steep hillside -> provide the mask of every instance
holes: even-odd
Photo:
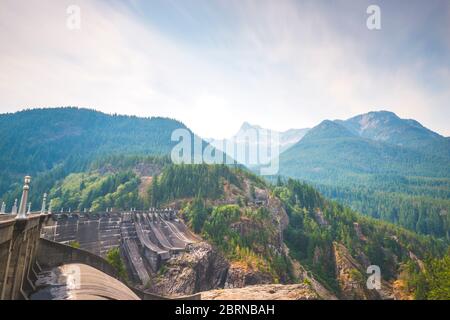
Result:
[[[393,284],[398,278],[404,264],[416,265],[429,256],[440,257],[445,251],[446,245],[442,242],[419,236],[392,225],[362,216],[348,208],[323,198],[314,188],[294,180],[272,186],[246,171],[219,166],[196,165],[192,166],[167,166],[156,179],[157,185],[150,190],[151,197],[157,205],[180,207],[184,219],[191,228],[220,252],[229,264],[222,283],[224,289],[237,288],[253,285],[276,283],[303,283],[318,296],[325,299],[331,299],[336,296],[342,299],[394,299]],[[377,265],[381,268],[382,286],[380,290],[369,290],[366,286],[367,275],[366,270],[369,265]],[[168,266],[168,273],[173,280],[186,273],[185,265],[176,263]],[[240,290],[226,291],[220,294],[239,294]]]
[[[441,256],[445,251],[446,245],[429,237],[422,237],[387,223],[362,216],[346,207],[325,199],[311,187],[294,180],[290,180],[286,183],[281,183],[274,190],[274,194],[278,196],[282,201],[289,217],[289,224],[285,232],[285,240],[290,250],[291,256],[301,262],[305,268],[312,271],[321,282],[336,293],[341,298],[358,298],[362,299],[385,298],[392,298],[392,283],[398,278],[402,265],[409,263],[416,265],[422,260],[429,256]],[[367,278],[366,268],[371,265],[380,266],[382,279],[382,290],[375,292],[367,289],[364,282]]]
[[[167,166],[159,177],[155,177],[152,182],[151,195],[152,203],[156,205],[164,205],[180,208],[183,218],[193,230],[218,249],[221,253],[230,263],[225,281],[222,285],[229,288],[261,283],[285,282],[290,278],[288,262],[281,235],[287,224],[287,216],[278,198],[272,196],[266,184],[254,175],[240,169],[234,169],[224,166],[191,165],[187,166]]]
[[[141,118],[130,116],[109,115],[92,110],[75,108],[53,108],[51,109],[36,109],[0,115],[0,148],[2,152],[0,164],[0,195],[10,189],[12,183],[25,174],[35,175],[39,173],[47,172],[59,165],[63,167],[65,172],[71,172],[86,168],[86,164],[98,157],[110,154],[131,154],[168,155],[175,143],[171,141],[171,135],[174,130],[180,128],[186,128],[183,124],[175,120],[164,118]]]
[[[294,180],[271,185],[245,170],[221,165],[175,165],[164,159],[145,157],[113,157],[108,160],[98,162],[87,172],[71,174],[54,185],[49,193],[55,213],[61,208],[76,210],[87,208],[94,212],[101,212],[109,208],[119,211],[132,207],[143,209],[152,206],[177,208],[180,219],[203,240],[189,246],[185,252],[175,255],[164,263],[158,270],[149,274],[150,278],[141,288],[146,291],[167,295],[182,295],[214,289],[225,289],[225,292],[209,292],[211,299],[220,295],[251,294],[251,287],[242,291],[236,289],[254,285],[267,285],[260,289],[283,293],[292,288],[291,296],[296,298],[349,299],[375,299],[395,297],[394,284],[403,277],[405,266],[419,266],[429,255],[438,259],[445,252],[445,243],[429,238],[421,237],[392,225],[362,216],[348,208],[326,200],[314,188]],[[381,268],[382,289],[377,291],[367,289],[365,284],[368,276],[365,269],[370,265],[377,265]],[[141,190],[143,177],[152,176],[145,198]],[[296,287],[283,286],[270,289],[268,285],[277,284],[301,284]]]

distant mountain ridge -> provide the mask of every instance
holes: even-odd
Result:
[[[241,134],[245,133],[245,131],[254,129],[255,130],[267,130],[274,133],[278,134],[280,139],[280,149],[283,151],[287,149],[302,139],[309,130],[309,128],[295,129],[292,128],[284,131],[278,131],[265,128],[258,125],[253,125],[247,122],[244,122],[237,133],[233,136],[236,137]]]
[[[271,147],[275,150],[274,146],[270,144],[271,135],[278,135],[278,145],[276,145],[280,153],[290,148],[303,138],[310,128],[296,129],[290,129],[282,132],[265,128],[258,125],[254,125],[244,121],[237,133],[228,139],[215,140],[213,139],[207,139],[212,145],[223,152],[227,152],[227,148],[234,146],[236,150],[245,148],[250,155],[250,152],[255,159],[258,157],[258,150],[267,150]],[[245,155],[236,156],[237,161],[250,167],[255,165],[254,163],[250,163],[248,159],[245,158]],[[230,153],[229,156],[233,157]],[[253,138],[247,138],[249,137],[255,137]]]
[[[305,180],[315,184],[326,196],[346,204],[363,213],[397,223],[415,231],[449,237],[450,223],[445,213],[450,211],[450,140],[424,127],[415,120],[403,119],[390,112],[382,111],[363,114],[346,120],[324,121],[310,130],[300,141],[280,155],[280,175]]]

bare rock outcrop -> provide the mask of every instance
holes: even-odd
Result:
[[[241,288],[227,289],[213,290],[205,292],[201,292],[201,299],[204,300],[316,300],[320,299],[319,295],[307,284],[294,284],[290,285],[272,284],[265,285],[254,285]]]
[[[245,265],[241,263],[232,263],[228,271],[225,283],[223,288],[241,288],[249,285],[264,284],[269,284],[274,282],[273,278],[270,274],[259,271],[255,271]]]
[[[353,300],[368,300],[379,299],[381,298],[377,291],[367,289],[366,282],[365,273],[362,266],[353,258],[344,245],[334,242],[333,244],[333,248],[336,270],[336,277],[340,288],[341,298]]]
[[[209,244],[205,242],[201,242],[191,246],[188,251],[176,255],[166,262],[156,275],[153,276],[147,290],[149,292],[155,293],[166,296],[176,296],[192,294],[198,292],[223,287],[225,282],[229,266],[229,264],[218,251]]]

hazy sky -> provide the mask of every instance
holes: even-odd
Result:
[[[132,114],[144,116],[166,116],[180,120],[201,136],[218,138],[232,136],[244,121],[279,130],[314,126],[324,119],[346,118],[373,110],[390,110],[405,118],[414,118],[426,126],[446,136],[450,136],[450,1],[372,0],[321,1],[169,0],[154,1],[74,0],[0,0],[0,113],[32,107],[79,106],[93,108],[110,113]],[[371,3],[381,7],[381,30],[368,30],[366,9]],[[81,30],[70,30],[66,25],[68,5],[78,5],[81,10]]]

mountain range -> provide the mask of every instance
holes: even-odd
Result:
[[[33,175],[29,199],[33,210],[39,210],[43,193],[47,192],[54,213],[68,210],[86,212],[95,220],[109,208],[122,213],[130,208],[147,211],[149,207],[175,208],[179,210],[178,218],[183,220],[201,241],[186,252],[169,260],[151,276],[152,282],[143,284],[143,289],[165,295],[194,293],[202,290],[235,288],[276,283],[287,284],[301,284],[302,297],[356,299],[390,299],[448,297],[448,250],[450,223],[450,207],[449,140],[425,128],[416,121],[401,119],[391,112],[373,112],[344,120],[325,120],[313,128],[280,132],[280,173],[275,176],[262,178],[239,166],[195,164],[173,164],[169,156],[176,142],[171,141],[172,131],[180,128],[192,131],[179,121],[166,118],[144,118],[110,115],[91,110],[74,108],[26,110],[12,114],[0,115],[0,193],[9,213],[15,198],[20,198],[23,174]],[[383,290],[367,290],[365,273],[369,265],[378,265],[382,271]],[[245,123],[236,137],[246,130],[264,132],[263,128]],[[54,214],[55,219],[73,218],[70,214]]]
[[[346,179],[346,175],[387,174],[432,177],[450,177],[450,145],[447,139],[425,128],[415,121],[401,119],[391,112],[373,112],[351,118],[345,121],[335,121],[325,120],[308,132],[303,139],[280,155],[280,173],[299,178],[324,180]]]
[[[311,129],[292,129],[285,132],[275,132],[279,137],[279,176],[300,179],[315,185],[327,197],[349,205],[354,209],[371,216],[393,222],[418,232],[448,237],[450,222],[447,214],[450,210],[450,140],[423,126],[415,120],[401,118],[389,111],[377,111],[360,115],[344,120],[325,120]],[[268,150],[268,143],[266,139],[256,138],[252,140],[246,140],[249,132],[267,133],[268,129],[245,122],[237,133],[231,139],[211,142],[219,149],[225,150],[222,143],[234,143],[237,148],[243,150],[247,144],[248,156],[235,157],[238,161],[257,171],[258,167],[248,160],[255,157],[259,149]]]

